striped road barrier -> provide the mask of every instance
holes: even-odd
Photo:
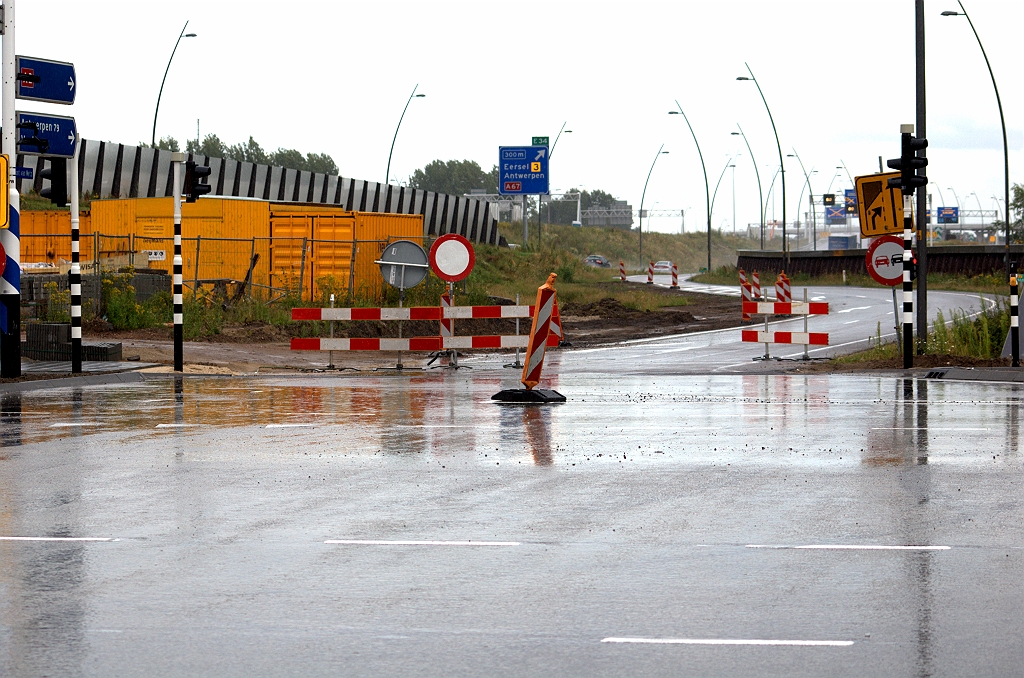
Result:
[[[430,320],[455,319],[511,319],[532,317],[534,307],[521,305],[504,305],[498,306],[409,307],[393,308],[292,308],[292,321],[311,320],[330,320],[345,321],[368,320]]]
[[[778,275],[775,285],[776,295],[776,301],[781,302],[788,302],[792,301],[791,282],[784,272],[783,272]]]
[[[743,304],[743,313],[748,314],[785,315],[828,315],[830,305],[826,302],[749,302],[745,300]]]
[[[292,338],[290,350],[309,351],[414,351],[431,352],[462,349],[505,349],[524,348],[528,346],[529,337],[525,335],[517,336],[475,336],[392,338]],[[558,345],[556,336],[553,345]]]
[[[829,345],[829,333],[787,332],[769,332],[754,330],[742,330],[742,342],[808,345]]]
[[[762,299],[762,293],[759,276],[759,272],[755,269],[752,273],[751,278],[752,294],[754,299]]]
[[[781,301],[747,301],[745,297],[741,307],[745,320],[752,315],[764,315],[765,326],[763,331],[751,330],[742,330],[742,342],[765,343],[764,361],[770,359],[770,343],[791,344],[804,344],[804,360],[809,359],[807,345],[828,345],[828,333],[812,333],[808,331],[808,315],[828,315],[830,305],[826,302],[809,302],[807,289],[803,288],[803,302]],[[803,315],[804,332],[768,332],[768,319],[769,315]],[[777,282],[776,291],[785,294],[788,290],[788,279],[780,273],[780,282],[786,283],[783,288]]]
[[[623,260],[620,260],[619,265],[619,270],[620,282],[627,282],[625,265]]]
[[[654,262],[649,262],[647,270],[647,279],[646,284],[653,284],[654,266]]]
[[[674,261],[671,266],[671,271],[672,281],[670,289],[679,289],[678,278],[678,266]]]

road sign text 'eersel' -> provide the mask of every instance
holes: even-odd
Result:
[[[499,168],[498,187],[501,194],[519,195],[524,194],[549,194],[549,172],[548,161],[549,151],[547,146],[526,146],[524,147],[499,147]]]

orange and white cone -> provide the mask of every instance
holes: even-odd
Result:
[[[775,284],[776,296],[776,301],[785,303],[793,301],[792,300],[790,281],[783,271],[778,276]]]
[[[556,347],[561,345],[565,341],[565,337],[563,331],[560,312],[556,297],[553,304],[552,315],[547,343],[549,347]]]
[[[754,300],[760,301],[762,296],[760,282],[759,277],[759,273],[757,270],[753,270],[751,278],[752,282],[752,292]]]
[[[647,279],[646,284],[653,284],[654,268],[654,263],[649,261],[649,265],[647,269]]]
[[[752,290],[752,286],[748,283],[745,282],[741,283],[742,301],[747,302],[754,301],[755,299]],[[751,315],[744,311],[742,313],[742,320],[747,321],[751,320]]]
[[[532,389],[539,384],[553,312],[556,301],[556,294],[553,284],[558,275],[551,273],[546,281],[538,290],[535,306],[535,312],[531,329],[530,337],[526,353],[526,359],[521,381],[527,390]]]
[[[626,282],[627,278],[626,277],[626,272],[624,262],[623,260],[620,260],[619,265],[619,274],[621,282]]]

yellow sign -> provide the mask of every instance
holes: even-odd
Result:
[[[903,200],[901,188],[888,188],[888,179],[901,176],[899,171],[855,177],[861,237],[870,237],[903,232]]]
[[[539,162],[531,162],[531,172],[536,173],[542,172],[541,167],[541,163]]]
[[[8,228],[10,207],[9,203],[10,193],[10,170],[9,159],[7,155],[0,155],[0,177],[3,177],[3,184],[0,188],[0,228]]]

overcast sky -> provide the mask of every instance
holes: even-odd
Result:
[[[80,88],[73,108],[19,101],[19,109],[74,114],[83,137],[129,143],[149,140],[158,90],[170,53],[185,21],[199,37],[182,40],[164,89],[156,135],[185,139],[213,132],[230,144],[252,136],[268,150],[279,146],[332,155],[344,176],[383,181],[396,122],[414,85],[427,97],[413,100],[399,134],[391,174],[401,180],[434,159],[473,159],[488,171],[496,162],[498,145],[529,144],[532,135],[556,135],[563,122],[569,122],[552,159],[552,189],[602,189],[639,206],[645,178],[660,144],[668,151],[656,164],[645,198],[647,209],[687,209],[687,231],[705,225],[704,181],[696,149],[681,115],[667,115],[678,98],[700,142],[712,190],[729,157],[735,155],[736,221],[741,225],[758,221],[758,201],[752,161],[735,130],[739,122],[750,141],[766,192],[779,161],[770,121],[753,82],[736,82],[748,63],[761,84],[775,120],[784,154],[799,152],[816,194],[850,188],[842,162],[854,176],[878,171],[878,156],[898,157],[900,123],[914,122],[914,1],[600,2],[444,2],[433,0],[379,2],[75,1],[17,0],[17,53],[75,62]],[[936,205],[955,205],[954,190],[966,208],[995,209],[994,195],[1002,197],[1002,142],[995,96],[982,55],[964,17],[940,17],[940,11],[959,8],[955,0],[926,0],[929,172]],[[988,53],[1000,88],[1009,135],[1011,181],[1023,182],[1021,65],[1024,3],[964,0]],[[732,228],[732,171],[725,173],[712,216],[714,227]],[[799,163],[785,159],[790,220],[804,184]],[[679,231],[679,218],[654,220],[656,230]]]

